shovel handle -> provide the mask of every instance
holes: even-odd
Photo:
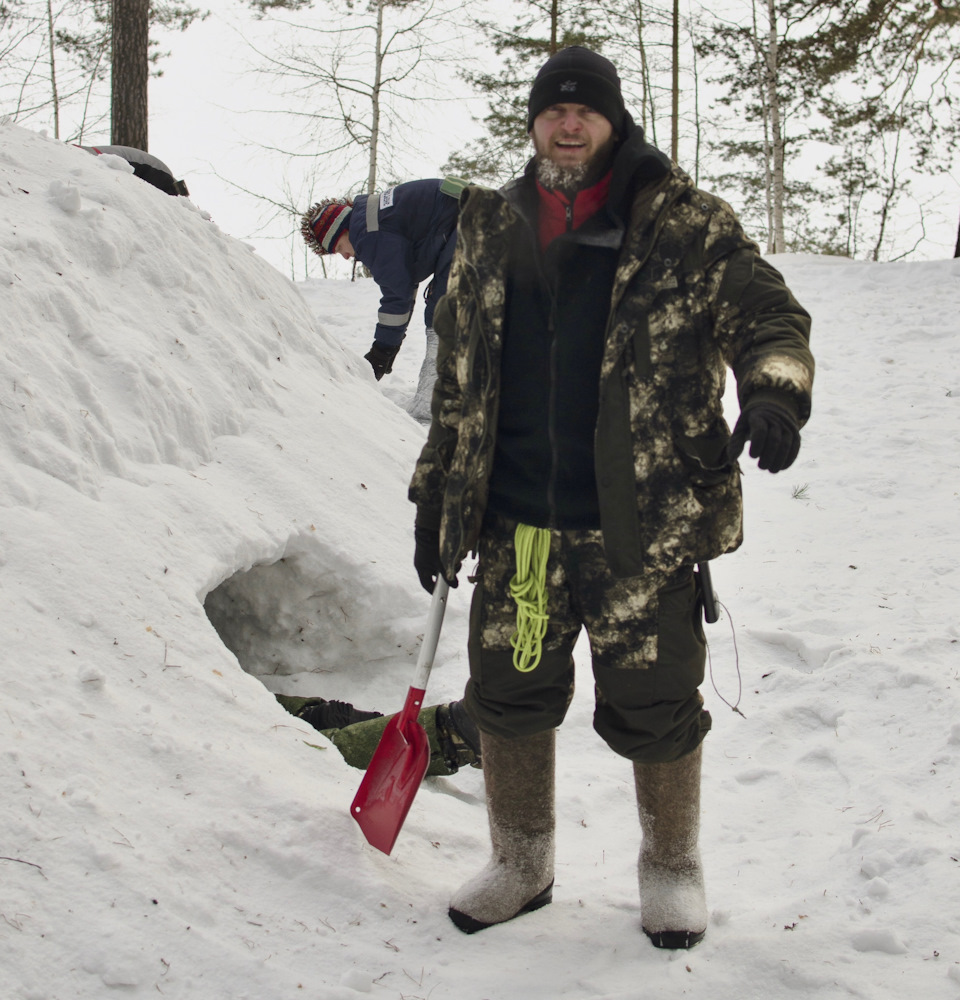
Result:
[[[411,690],[420,690],[421,700],[425,691],[435,656],[447,601],[449,586],[444,578],[438,575],[433,593],[431,605],[419,654]]]

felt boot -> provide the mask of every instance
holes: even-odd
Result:
[[[469,934],[551,903],[554,874],[554,781],[555,729],[511,740],[481,732],[480,738],[492,851],[492,857],[486,867],[455,894],[450,904],[449,915],[456,927]]]
[[[438,342],[437,333],[431,328],[425,328],[426,342],[425,354],[419,374],[417,389],[407,409],[411,416],[419,422],[429,424],[431,420],[431,405],[433,389],[437,374],[436,366]]]
[[[703,938],[708,923],[703,874],[698,844],[702,745],[675,762],[650,764],[633,763],[639,813],[643,836],[638,864],[642,928],[656,947],[672,949],[690,949]]]

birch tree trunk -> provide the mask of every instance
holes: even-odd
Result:
[[[59,107],[55,55],[54,18],[52,8],[52,0],[47,0],[47,21],[51,88],[53,109],[54,135],[56,139],[60,139]]]
[[[367,185],[367,192],[372,194],[376,189],[378,166],[378,153],[380,122],[380,100],[382,87],[384,54],[383,47],[383,32],[384,0],[377,0],[377,15],[375,41],[375,69],[374,78],[371,88],[371,125]]]
[[[780,105],[778,89],[778,50],[777,17],[776,0],[767,0],[769,27],[766,55],[766,96],[769,113],[772,150],[772,210],[773,252],[780,253],[785,252],[784,219],[784,146],[781,124]]]
[[[771,253],[774,249],[772,160],[772,146],[770,132],[770,113],[767,97],[767,66],[766,57],[760,42],[760,34],[757,16],[757,4],[755,0],[752,6],[752,26],[755,49],[755,66],[760,85],[760,104],[763,141],[763,186],[766,215],[766,229],[767,235],[766,252]]]

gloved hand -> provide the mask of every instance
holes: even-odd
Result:
[[[400,349],[399,345],[393,346],[384,344],[378,341],[374,341],[369,352],[364,357],[371,365],[375,377],[378,382],[386,374],[392,372],[393,361]]]
[[[728,445],[728,454],[731,462],[735,462],[742,452],[747,438],[751,441],[749,455],[757,460],[760,469],[776,473],[788,468],[797,457],[800,446],[800,430],[796,419],[788,410],[770,403],[758,403],[753,406],[747,406],[738,419]]]
[[[432,595],[437,579],[442,575],[439,536],[439,530],[416,525],[414,534],[415,544],[414,565],[419,577],[422,587]],[[452,588],[458,585],[456,578],[448,582]]]

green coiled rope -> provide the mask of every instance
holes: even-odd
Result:
[[[546,569],[550,550],[550,530],[518,523],[515,533],[516,565],[518,570],[509,584],[509,591],[517,606],[517,629],[510,641],[514,649],[513,664],[519,672],[529,672],[535,669],[540,661],[542,653],[542,642],[546,634],[549,617],[547,613]]]

